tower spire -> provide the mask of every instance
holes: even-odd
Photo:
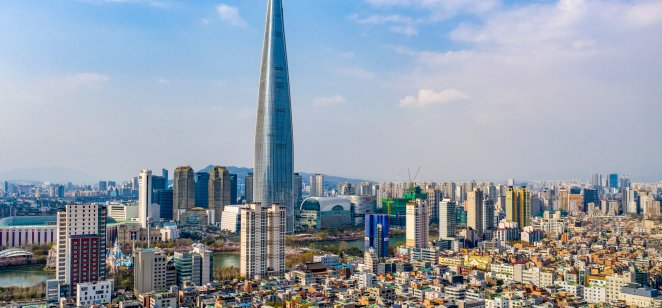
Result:
[[[268,0],[264,40],[259,87],[255,143],[253,186],[254,201],[268,207],[273,203],[278,203],[286,208],[286,227],[288,234],[294,231],[293,154],[293,136],[288,66],[284,26],[282,0]]]

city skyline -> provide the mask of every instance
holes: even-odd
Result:
[[[445,6],[436,1],[284,1],[291,24],[314,22],[320,27],[318,34],[298,26],[287,32],[294,53],[290,58],[297,158],[294,169],[381,181],[405,181],[407,169],[423,168],[419,180],[454,179],[503,179],[587,178],[594,172],[629,174],[633,180],[660,180],[659,159],[653,155],[661,150],[652,133],[662,128],[655,118],[662,107],[656,100],[661,90],[655,84],[662,71],[656,57],[662,50],[656,35],[662,25],[662,8],[659,2],[544,1],[533,3],[502,1],[449,1]],[[0,174],[38,167],[77,170],[94,178],[125,179],[146,167],[156,171],[162,167],[221,165],[251,166],[255,105],[264,1],[229,1],[189,3],[178,1],[92,1],[4,2],[0,14],[5,26],[0,31],[11,43],[0,47],[0,63],[7,75],[1,77],[0,137],[9,149],[0,162]],[[344,151],[318,151],[327,144],[347,145]],[[400,145],[410,142],[421,146],[417,152]],[[364,156],[363,164],[346,163]],[[221,130],[212,121],[224,121]],[[530,20],[543,21],[531,26]]]

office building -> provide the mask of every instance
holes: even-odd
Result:
[[[161,219],[165,221],[173,221],[173,190],[168,189],[166,190],[159,190],[155,192],[155,197],[153,202],[159,205]]]
[[[374,249],[379,259],[388,257],[389,237],[389,219],[388,215],[380,214],[367,214],[365,217],[365,252],[372,248]]]
[[[176,168],[173,181],[173,220],[179,221],[181,216],[187,211],[195,207],[195,186],[194,173],[191,167],[186,166]]]
[[[377,204],[377,200],[373,196],[359,195],[341,195],[342,198],[348,199],[353,209],[354,221],[353,223],[356,225],[362,225],[365,221],[365,217],[369,214],[374,214],[378,212],[376,208]]]
[[[225,207],[226,206],[231,204],[232,193],[231,191],[232,187],[231,176],[227,168],[223,167],[215,166],[211,169],[208,179],[208,193],[204,194],[208,196],[208,201],[209,209],[214,211],[214,222],[221,222],[222,218],[221,217]]]
[[[428,189],[423,192],[427,194],[427,200],[429,208],[430,220],[432,222],[438,222],[439,218],[439,205],[442,200],[443,194],[441,190],[435,189]]]
[[[229,204],[236,204],[238,200],[238,189],[237,174],[233,174],[231,173],[229,174],[230,178],[230,200]]]
[[[426,200],[420,199],[415,199],[407,203],[406,210],[406,239],[405,243],[407,247],[414,248],[427,248],[429,240],[429,221],[428,208]]]
[[[145,169],[140,172],[139,179],[139,194],[138,199],[139,215],[138,219],[140,223],[142,228],[146,228],[150,222],[150,209],[152,205],[152,171]]]
[[[240,274],[249,279],[256,276],[261,276],[273,273],[274,274],[283,273],[285,269],[284,260],[285,262],[285,233],[286,209],[278,204],[274,204],[269,207],[263,206],[257,202],[246,206],[241,209],[240,238]]]
[[[244,195],[245,203],[249,203],[247,204],[253,203],[253,173],[249,173],[245,178],[244,189]]]
[[[352,205],[348,199],[339,197],[312,197],[304,199],[299,210],[299,218],[297,222],[299,227],[306,229],[324,230],[329,229],[341,229],[353,226],[354,222],[353,218]]]
[[[479,239],[482,238],[483,228],[483,195],[481,190],[477,189],[472,189],[474,190],[467,193],[467,198],[465,202],[465,209],[467,213],[467,227],[473,229]]]
[[[108,212],[108,216],[119,222],[131,221],[135,220],[139,218],[139,208],[141,208],[134,203],[132,204],[110,203],[107,207]]]
[[[294,176],[293,184],[293,188],[295,196],[296,204],[295,208],[298,208],[303,200],[303,178],[299,173],[295,173]]]
[[[315,174],[310,176],[310,197],[323,197],[325,192],[324,185],[324,175],[320,174]]]
[[[280,204],[286,208],[286,232],[290,233],[294,231],[294,218],[293,168],[294,164],[292,119],[289,80],[282,0],[269,0],[267,6],[267,13],[258,100],[256,132],[253,187],[253,201],[266,205],[274,203]]]
[[[455,237],[455,231],[457,226],[456,203],[450,198],[443,198],[439,206],[439,239],[451,239]]]
[[[75,291],[77,283],[98,282],[106,279],[106,264],[105,260],[106,246],[106,224],[107,210],[105,205],[91,204],[70,204],[57,214],[57,232],[56,253],[57,257],[56,268],[56,279],[61,283],[70,285],[72,291]]]
[[[617,174],[609,174],[608,177],[608,187],[612,189],[618,189],[619,187],[619,175]]]
[[[203,286],[214,280],[213,279],[213,261],[212,252],[206,248],[204,244],[192,244],[192,250],[187,252],[175,252],[174,257],[175,266],[177,274],[177,284],[181,287],[186,283],[190,283],[196,286]]]
[[[148,248],[136,250],[133,255],[134,257],[134,294],[138,296],[143,293],[158,291],[165,291],[169,287],[167,284],[167,254],[161,250]]]
[[[197,172],[194,174],[195,184],[195,207],[203,208],[205,209],[210,208],[208,203],[209,199],[208,197],[210,178],[210,174],[206,172]]]
[[[98,184],[98,190],[101,192],[103,192],[107,191],[108,188],[107,181],[99,181]]]
[[[233,233],[237,233],[240,231],[241,217],[240,213],[241,211],[241,205],[229,205],[224,208],[221,217],[220,226],[221,230],[224,230]]]

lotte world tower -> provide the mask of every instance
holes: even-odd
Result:
[[[255,144],[253,187],[253,201],[269,207],[271,203],[278,203],[286,208],[286,231],[291,234],[294,230],[294,206],[295,201],[293,186],[293,134],[290,90],[283,15],[282,0],[268,0],[259,89]]]

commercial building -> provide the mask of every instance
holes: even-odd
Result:
[[[240,274],[246,278],[250,278],[256,276],[262,276],[271,273],[283,273],[285,269],[285,241],[286,209],[275,203],[269,207],[263,206],[259,203],[253,203],[242,208],[241,213],[240,252]]]
[[[240,216],[241,209],[241,205],[230,205],[225,207],[223,212],[221,216],[220,227],[223,230],[228,231],[232,233],[237,233],[240,231],[241,219],[241,214]]]
[[[110,304],[112,300],[113,288],[114,283],[113,280],[104,280],[106,281],[90,282],[80,283],[76,285],[76,305],[79,307],[89,307],[96,305]]]
[[[57,221],[56,216],[13,216],[0,219],[0,247],[12,248],[17,247],[24,247],[30,245],[37,244],[42,245],[56,243]]]
[[[310,197],[323,197],[325,196],[324,191],[325,193],[324,182],[324,175],[320,174],[315,174],[310,176]]]
[[[181,287],[187,283],[197,286],[204,286],[213,280],[213,261],[212,252],[206,249],[205,244],[192,244],[192,251],[184,252],[175,252],[174,257],[175,266],[177,274],[177,284]]]
[[[133,286],[133,293],[137,296],[143,293],[155,291],[165,291],[168,286],[166,283],[168,259],[166,253],[159,249],[147,248],[149,249],[139,249],[133,253],[133,277],[134,281]]]
[[[384,258],[388,256],[389,238],[389,219],[388,215],[380,214],[368,214],[365,218],[365,252],[372,248],[375,250],[378,258]]]
[[[139,214],[139,207],[134,203],[125,204],[117,203],[111,203],[107,205],[108,212],[108,216],[119,222],[130,221],[138,220]]]
[[[180,221],[182,215],[187,211],[195,207],[195,186],[194,173],[192,168],[188,166],[175,168],[173,182],[173,213],[172,217],[174,221]]]
[[[236,201],[232,201],[232,186],[231,175],[226,167],[214,166],[210,172],[208,182],[208,193],[204,194],[208,197],[208,208],[214,211],[214,222],[221,222],[223,212],[225,207]]]
[[[473,229],[479,239],[482,239],[483,227],[483,196],[482,191],[478,189],[474,189],[474,190],[467,193],[467,198],[465,202],[465,209],[467,213],[467,227]]]
[[[338,197],[344,198],[348,199],[351,205],[353,210],[354,222],[352,222],[356,225],[362,225],[365,221],[366,215],[376,213],[376,198],[372,196],[362,195],[339,195]]]
[[[195,207],[203,208],[205,209],[209,208],[209,199],[208,197],[210,180],[210,173],[200,171],[194,173],[195,187]]]
[[[306,229],[324,230],[329,229],[339,229],[354,225],[352,206],[349,200],[345,198],[335,197],[310,197],[303,201],[299,210],[299,218],[298,222],[300,227]]]
[[[294,164],[293,135],[290,91],[282,0],[273,0],[268,2],[261,71],[258,95],[258,101],[255,146],[253,186],[253,201],[265,205],[276,203],[285,207],[286,215],[286,233],[294,232],[295,210],[293,184],[294,175],[293,168]]]
[[[160,214],[161,218],[165,221],[173,221],[173,190],[168,189],[166,190],[159,190],[155,192],[154,203],[158,204],[160,209]]]

